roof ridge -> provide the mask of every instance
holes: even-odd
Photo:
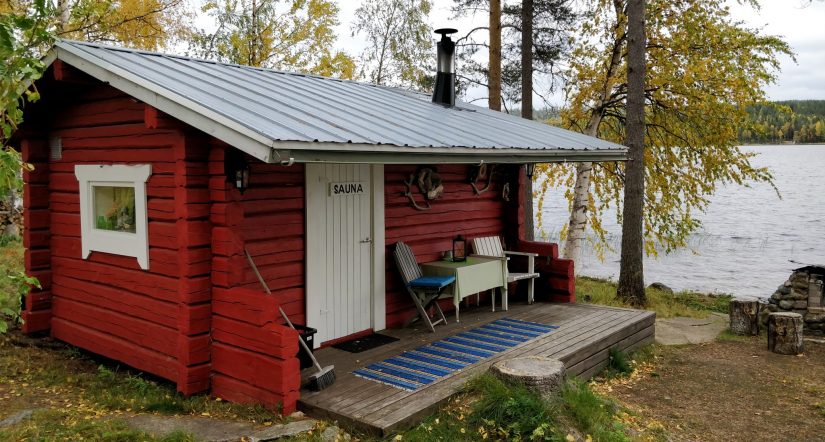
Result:
[[[219,61],[163,52],[109,45],[100,43],[68,39],[58,38],[55,44],[65,43],[71,45],[84,46],[102,49],[152,56],[157,56],[177,59],[187,61],[232,67],[249,70],[265,72],[277,74],[303,77],[316,78],[322,80],[334,81],[384,89],[398,93],[402,93],[422,95],[428,95],[426,92],[418,91],[354,80],[337,78],[302,72],[287,71],[270,68],[252,66],[235,63],[228,63]]]

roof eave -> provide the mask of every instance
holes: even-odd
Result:
[[[621,161],[627,160],[626,151],[614,150],[556,150],[452,148],[448,149],[422,148],[387,148],[395,146],[373,146],[372,150],[352,148],[356,145],[341,145],[339,150],[303,149],[299,148],[289,150],[275,149],[271,156],[273,164],[279,162],[284,164],[299,163],[348,163],[371,164],[418,164],[423,163],[446,164],[476,164],[485,163],[508,164]]]

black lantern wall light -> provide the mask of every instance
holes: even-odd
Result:
[[[461,262],[466,261],[467,257],[467,241],[462,235],[458,235],[453,239],[452,246],[452,256],[454,262]]]
[[[231,182],[242,195],[249,186],[251,172],[251,168],[248,162],[242,153],[233,150],[228,152],[224,163],[227,182]]]

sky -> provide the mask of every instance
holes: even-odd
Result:
[[[756,11],[751,6],[744,6],[735,1],[727,0],[733,17],[744,22],[748,27],[759,28],[766,34],[781,36],[793,49],[796,55],[796,63],[789,57],[781,57],[781,67],[777,83],[766,88],[768,100],[811,99],[825,99],[825,0],[762,0],[760,10]],[[339,39],[337,43],[338,47],[353,55],[357,54],[364,48],[364,41],[358,36],[352,37],[350,27],[360,0],[337,0],[340,10],[338,31]],[[478,26],[486,26],[487,20],[486,14],[454,21],[449,8],[454,4],[453,0],[433,0],[434,8],[430,15],[430,21],[434,28],[445,27],[455,27],[461,31]],[[557,95],[552,99],[556,105],[561,105],[562,98]]]

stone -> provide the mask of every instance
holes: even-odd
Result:
[[[33,414],[36,410],[32,409],[25,409],[12,414],[1,421],[0,422],[0,428],[9,427],[20,423],[31,418]]]
[[[565,381],[565,366],[560,360],[536,356],[530,356],[497,361],[491,368],[492,373],[506,382],[521,384],[547,398],[553,396],[561,388]]]
[[[786,295],[785,299],[798,300],[804,300],[807,304],[808,295],[808,291],[806,290],[799,290],[795,288],[787,295]]]
[[[292,419],[298,420],[299,419],[303,419],[305,416],[306,415],[302,412],[300,411],[296,411],[291,414],[288,416]]]
[[[778,291],[776,291],[771,295],[769,299],[773,301],[777,301],[781,299],[783,294],[782,292]]]
[[[809,307],[818,307],[822,306],[823,298],[823,285],[822,281],[814,280],[812,279],[809,284],[808,295],[808,303]]]
[[[777,293],[782,294],[787,294],[791,291],[791,287],[789,283],[788,285],[780,285],[777,290]]]
[[[225,420],[196,416],[169,416],[147,415],[137,415],[126,418],[127,424],[133,428],[150,434],[156,437],[164,437],[176,431],[182,431],[192,434],[198,440],[214,442],[233,441],[239,440],[256,431],[258,427],[249,423]]]
[[[790,310],[793,308],[794,302],[790,300],[780,300],[778,304],[780,309],[786,310]]]
[[[324,442],[335,442],[340,441],[349,440],[349,435],[341,435],[341,431],[339,427],[333,425],[328,427],[324,429],[319,438]]]
[[[818,311],[822,308],[809,308],[804,317],[804,321],[807,323],[818,323],[825,322],[825,311]]]
[[[713,342],[719,335],[723,331],[729,327],[729,320],[728,316],[720,313],[713,313],[707,318],[691,318],[685,317],[663,318],[657,318],[655,322],[655,343],[662,345],[674,345],[697,344],[708,342]]]
[[[790,280],[786,280],[783,284],[784,287],[790,287],[792,286],[792,282]]]
[[[262,442],[276,440],[282,438],[295,436],[299,434],[307,432],[313,429],[316,425],[317,421],[313,419],[307,419],[303,420],[300,420],[281,425],[274,425],[268,428],[256,432],[248,436],[249,442]]]
[[[779,311],[779,307],[777,305],[773,304],[762,304],[760,307],[760,311],[763,309],[765,309],[771,312]]]
[[[808,306],[807,300],[803,300],[799,301],[795,301],[793,305],[793,309],[795,310],[799,309],[803,309],[807,310]]]
[[[666,285],[662,283],[658,282],[654,282],[647,287],[650,289],[654,289],[662,291],[667,293],[672,294],[674,293],[673,289]]]

